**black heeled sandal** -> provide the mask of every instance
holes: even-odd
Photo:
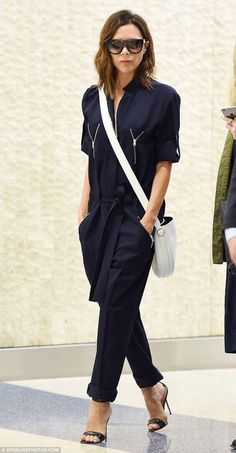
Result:
[[[236,439],[232,442],[231,447],[231,449],[234,450],[236,450]]]
[[[100,432],[92,431],[87,431],[82,434],[82,436],[86,435],[84,436],[90,435],[98,438],[100,440],[97,442],[91,441],[87,441],[83,439],[80,440],[80,443],[85,444],[95,444],[93,445],[99,444],[103,442],[105,443],[107,439],[107,430],[105,434],[104,434]],[[92,398],[93,401],[100,402],[108,402],[106,401]],[[107,425],[108,424],[109,418],[111,417],[109,417],[107,421]]]
[[[149,419],[147,427],[148,426],[152,424],[156,424],[160,426],[157,428],[152,428],[148,430],[151,432],[157,431],[167,426],[168,422],[166,422],[160,418],[152,418],[154,419]],[[168,392],[168,388],[164,383],[160,382],[160,384],[164,387],[166,391],[164,396],[161,402],[163,408],[165,411],[165,405],[167,405],[170,414],[171,416],[171,410],[167,400]]]
[[[80,443],[85,444],[95,444],[93,445],[99,444],[106,441],[107,440],[107,436],[99,432],[91,431],[87,431],[82,434],[83,435],[90,435],[98,438],[99,440],[98,442],[90,441],[86,441],[85,439],[81,439],[80,442]]]

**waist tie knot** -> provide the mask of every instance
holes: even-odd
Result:
[[[123,212],[123,206],[132,204],[132,203],[134,199],[134,195],[126,192],[125,190],[125,186],[121,185],[117,187],[116,194],[113,196],[101,196],[100,198],[100,202],[105,203],[112,203],[118,207],[119,211],[119,213]]]

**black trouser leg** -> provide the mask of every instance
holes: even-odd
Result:
[[[158,370],[153,364],[149,345],[139,312],[138,310],[133,329],[128,348],[127,357],[129,363],[133,373],[134,378],[136,382],[139,387],[150,387],[154,385],[163,378],[162,374]]]
[[[117,394],[117,387],[122,370],[125,358],[128,355],[138,385],[143,386],[153,385],[163,377],[156,368],[152,365],[149,347],[144,330],[140,321],[139,310],[140,303],[150,268],[151,261],[149,260],[139,274],[134,275],[123,269],[111,268],[107,288],[106,296],[100,308],[97,344],[97,351],[91,381],[88,387],[88,395],[94,398],[113,402]],[[139,360],[144,366],[143,372],[138,364]]]
[[[225,352],[230,353],[236,353],[236,276],[229,273],[227,268],[226,278],[225,297]]]

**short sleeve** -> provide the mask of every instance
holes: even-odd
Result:
[[[84,117],[82,130],[81,145],[81,151],[87,154],[88,155],[90,154],[91,146],[89,137],[88,132],[88,124],[86,118],[85,110],[86,106],[86,94],[88,90],[86,90],[83,96],[82,101],[82,107],[83,117]]]
[[[180,97],[174,89],[170,94],[168,101],[167,107],[166,107],[163,119],[161,123],[160,131],[156,140],[154,155],[154,159],[155,163],[162,161],[178,162],[180,158],[179,136],[180,118]]]

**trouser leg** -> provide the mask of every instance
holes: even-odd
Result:
[[[133,373],[134,378],[136,382],[139,387],[149,387],[154,385],[163,378],[162,374],[159,371],[153,364],[149,345],[143,324],[141,319],[139,310],[138,310],[129,344],[128,346],[127,357],[128,361]]]
[[[225,352],[232,353],[236,353],[236,276],[229,273],[227,268],[226,275],[225,301]]]
[[[122,370],[125,358],[129,352],[129,356],[137,383],[141,386],[147,386],[154,385],[158,380],[162,379],[162,375],[152,366],[149,348],[144,330],[140,322],[140,318],[138,313],[140,303],[150,268],[152,255],[140,272],[134,275],[126,269],[112,268],[110,270],[105,299],[100,307],[97,343],[97,351],[91,380],[87,391],[89,396],[106,401],[114,401],[117,394],[117,387]],[[142,372],[137,364],[139,357],[144,361],[145,367],[145,373]]]
[[[134,284],[127,273],[119,269],[111,269],[109,277],[107,296],[100,307],[97,342],[97,351],[91,381],[88,387],[88,395],[96,399],[101,399],[107,401],[114,401],[117,394],[117,386],[119,381],[128,347],[129,342],[141,297],[141,284],[138,288],[136,279]]]

